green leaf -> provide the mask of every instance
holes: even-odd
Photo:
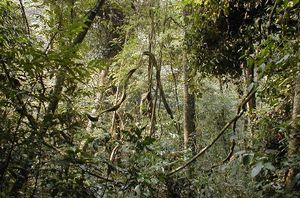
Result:
[[[261,171],[264,166],[262,162],[258,162],[258,164],[257,162],[255,166],[252,170],[251,173],[251,177],[256,177]]]
[[[264,166],[266,169],[273,171],[276,169],[272,164],[271,162],[267,162],[269,163],[265,163]]]

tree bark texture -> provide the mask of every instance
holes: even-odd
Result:
[[[300,143],[300,74],[298,74],[295,80],[295,91],[293,107],[292,118],[292,126],[289,138],[288,155],[289,160],[291,163],[286,176],[286,189],[289,191],[293,191],[300,187],[296,184],[300,182],[298,181],[297,180],[297,175],[299,175],[299,165],[295,165],[298,163],[294,163],[298,161],[299,161]],[[298,68],[300,68],[300,61],[298,64]]]
[[[192,87],[192,78],[191,74],[192,68],[190,63],[188,57],[190,51],[190,47],[189,45],[187,36],[189,32],[188,32],[189,16],[191,12],[192,7],[188,6],[185,6],[183,12],[184,21],[186,26],[185,30],[185,46],[183,54],[183,84],[184,82],[183,93],[184,107],[183,111],[184,121],[183,125],[184,127],[184,147],[187,151],[189,148],[194,156],[196,153],[196,144],[195,123],[195,95],[191,89]],[[195,193],[192,187],[191,179],[193,174],[193,167],[188,167],[186,172],[187,176],[186,185],[189,187],[186,189],[187,193],[187,197],[192,198],[190,197],[195,197]]]
[[[190,90],[190,83],[189,70],[187,60],[184,64],[183,68],[184,72],[183,71],[184,79],[184,145],[185,149],[191,149],[194,155],[195,151],[195,145],[196,141],[195,132],[195,120],[194,122],[195,116],[195,95]]]
[[[196,153],[195,150],[196,137],[195,136],[195,120],[194,122],[195,116],[195,96],[193,92],[191,90],[191,66],[189,62],[188,57],[189,48],[190,48],[186,42],[186,45],[183,54],[183,69],[184,91],[183,95],[184,99],[184,110],[183,108],[184,116],[184,145],[185,149],[191,149],[194,155]],[[188,25],[189,21],[188,17],[190,13],[191,8],[190,6],[186,6],[183,11],[184,20],[186,25]],[[187,36],[188,32],[189,31],[185,30],[185,40],[187,40]]]

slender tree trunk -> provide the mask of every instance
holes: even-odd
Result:
[[[185,149],[189,149],[191,150],[193,155],[196,154],[196,145],[195,122],[195,95],[191,90],[191,66],[188,57],[189,47],[187,43],[186,45],[184,50],[183,61],[183,76],[184,84],[183,93],[184,107],[183,111],[184,121],[183,125],[184,129],[184,147]],[[184,9],[183,13],[186,27],[189,23],[188,16],[189,16],[190,10],[191,9],[188,5]],[[189,166],[187,169],[187,182],[188,186],[192,186],[190,183],[190,178],[191,180],[194,170],[193,172],[193,167]],[[190,187],[187,191],[187,197],[194,197],[193,192],[193,191]],[[185,40],[187,40],[187,33],[188,33],[185,29]],[[188,43],[187,41],[185,42]]]
[[[298,182],[296,176],[299,175],[299,166],[295,165],[297,160],[298,157],[299,159],[300,147],[300,96],[300,75],[298,75],[295,80],[295,91],[293,107],[292,118],[292,128],[290,134],[289,144],[288,151],[288,157],[290,162],[292,163],[289,168],[286,177],[286,189],[289,191],[295,191],[297,187],[296,182],[300,183]],[[300,61],[298,64],[298,68],[300,68]]]
[[[190,81],[190,68],[188,64],[187,56],[185,53],[183,69],[184,83],[184,94],[183,92],[184,98],[184,107],[183,111],[184,117],[184,148],[187,150],[191,150],[193,155],[197,154],[196,153],[196,144],[195,123],[195,96],[190,89],[191,88]],[[187,167],[187,186],[193,186],[189,184],[192,177],[194,171],[192,166]],[[194,197],[193,194],[193,190],[191,189],[187,189],[188,193],[187,196],[190,197]]]
[[[195,147],[196,143],[195,128],[195,95],[191,90],[191,68],[192,70],[188,57],[188,53],[190,50],[190,46],[188,46],[187,41],[184,43],[186,43],[185,48],[183,54],[183,76],[184,86],[183,91],[184,91],[183,95],[184,99],[184,107],[183,111],[184,117],[184,145],[185,149],[191,149],[194,155],[194,153],[196,153]],[[186,6],[183,11],[183,15],[186,28],[189,24],[188,15],[189,17],[191,7],[190,6]],[[187,40],[187,35],[188,33],[186,29],[185,30],[185,40]]]
[[[152,95],[152,91],[153,85],[152,86],[153,73],[153,69],[154,63],[150,56],[149,55],[148,74],[148,84],[149,82],[148,91],[149,95],[148,96],[149,112],[150,112],[149,116],[150,120],[150,136],[151,136],[155,133],[156,117],[156,112],[157,92],[157,87],[154,95],[154,99]],[[155,33],[154,20],[154,14],[152,10],[150,10],[149,13],[149,15],[151,22],[149,37],[149,45],[148,50],[151,54],[154,48]],[[150,6],[152,6],[154,5],[152,1],[150,2]]]
[[[256,98],[254,94],[253,96],[249,101],[247,104],[249,115],[248,113],[248,118],[249,119],[245,120],[245,125],[246,131],[248,131],[250,132],[250,136],[251,142],[250,140],[250,145],[252,145],[252,140],[254,139],[253,134],[254,136],[254,129],[253,122],[255,118],[255,116],[254,112],[256,108]],[[252,86],[255,81],[254,76],[255,78],[254,65],[251,65],[246,67],[244,71],[245,71],[245,78],[247,89],[249,89],[251,85],[252,83]],[[248,92],[246,89],[246,93]]]
[[[254,65],[247,67],[246,70],[246,81],[247,87],[248,87],[255,82],[254,77],[255,76],[254,69]],[[254,110],[256,107],[256,97],[254,96],[249,100],[248,105],[248,107],[250,112]]]
[[[226,123],[226,119],[225,108],[223,105],[222,107],[220,116],[217,121],[218,129],[218,130],[222,130],[222,128]],[[220,93],[222,97],[223,99],[224,97],[224,86],[223,88],[224,84],[222,83],[224,83],[220,77],[219,81],[219,85]],[[228,149],[228,145],[225,135],[222,136],[222,141],[225,154],[229,148]]]
[[[187,58],[185,56],[185,62],[183,66],[184,84],[184,134],[184,145],[185,149],[191,149],[194,155],[195,151],[195,145],[196,141],[195,132],[195,120],[194,122],[195,116],[195,95],[190,90],[190,79],[189,70],[190,70],[187,62]]]

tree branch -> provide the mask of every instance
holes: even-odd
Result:
[[[109,108],[101,112],[100,115],[104,113],[118,110],[123,102],[125,101],[126,97],[127,89],[129,81],[134,72],[138,69],[137,68],[133,68],[135,69],[130,70],[127,75],[126,79],[125,79],[123,87],[123,91],[122,96],[118,103],[112,107]]]
[[[22,0],[19,0],[20,6],[22,11],[22,15],[26,25],[28,35],[30,35],[30,29],[28,20],[26,14],[24,6]]]
[[[177,168],[176,168],[167,174],[167,176],[169,176],[183,169],[188,166],[195,161],[196,161],[196,159],[205,153],[209,148],[213,146],[216,142],[226,131],[230,126],[232,124],[235,122],[242,116],[246,109],[245,107],[248,101],[253,97],[257,90],[257,87],[253,87],[251,91],[247,95],[244,100],[243,99],[240,105],[239,104],[239,109],[241,106],[241,108],[238,114],[231,120],[226,124],[216,137],[212,140],[210,144],[205,147],[199,152],[189,160],[185,163]]]
[[[267,23],[267,29],[269,35],[270,33],[272,20],[273,16],[278,4],[278,2],[279,1],[275,0],[275,3],[271,11],[268,22]]]
[[[170,115],[171,119],[174,119],[174,117],[171,109],[166,99],[165,93],[163,89],[163,87],[161,81],[160,69],[158,65],[155,57],[154,54],[148,51],[146,51],[142,54],[149,56],[153,63],[156,68],[156,78],[157,84],[161,98],[162,98],[162,101],[166,110],[169,115]]]
[[[83,29],[75,38],[73,42],[73,45],[76,45],[81,43],[84,39],[93,22],[93,21],[97,14],[100,10],[100,9],[103,5],[105,2],[105,0],[98,0],[94,8],[89,11],[86,15],[87,18],[84,24],[86,25]]]
[[[96,116],[95,117],[89,114],[87,114],[87,118],[88,117],[90,121],[95,122],[97,122],[100,116],[101,115],[105,113],[115,111],[119,109],[124,101],[125,101],[127,94],[127,90],[128,84],[130,79],[133,74],[138,68],[135,68],[131,70],[127,73],[127,76],[124,82],[123,88],[123,92],[121,98],[116,104],[109,108],[102,111]]]

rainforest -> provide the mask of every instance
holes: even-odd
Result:
[[[0,197],[16,197],[45,198],[49,197],[118,198],[295,198],[300,197],[300,16],[300,0],[0,0]]]

